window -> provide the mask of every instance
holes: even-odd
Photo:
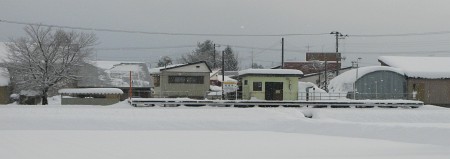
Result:
[[[244,80],[244,85],[247,85],[248,83],[248,81],[246,80]]]
[[[262,91],[262,82],[253,82],[253,91]]]
[[[169,83],[181,83],[198,84],[203,84],[204,82],[204,77],[202,76],[169,76]]]

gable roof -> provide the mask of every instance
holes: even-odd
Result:
[[[379,62],[385,65],[393,67],[402,69],[407,77],[414,78],[437,79],[443,79],[450,78],[450,57],[416,57],[394,56],[382,56],[378,58]]]

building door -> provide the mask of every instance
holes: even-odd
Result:
[[[414,84],[413,85],[413,91],[416,91],[416,99],[421,101],[425,101],[426,100],[426,96],[425,87],[424,83],[416,83]]]
[[[283,100],[283,82],[265,82],[265,100]]]

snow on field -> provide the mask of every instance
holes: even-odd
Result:
[[[448,158],[450,154],[450,109],[427,106],[415,109],[320,109],[298,108],[230,108],[208,107],[151,107],[137,108],[129,106],[125,101],[111,106],[64,106],[58,105],[36,106],[0,105],[0,154],[0,158],[117,158],[321,158]],[[305,114],[312,114],[313,118],[304,118]],[[57,103],[58,97],[49,101]]]

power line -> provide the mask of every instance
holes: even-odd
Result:
[[[409,33],[391,34],[350,34],[347,36],[356,37],[397,37],[414,36],[418,36],[435,35],[439,35],[450,34],[450,31],[439,31],[435,32],[429,32]]]
[[[183,45],[181,46],[170,46],[154,47],[130,47],[114,48],[96,48],[96,50],[103,51],[107,51],[124,50],[151,50],[166,49],[170,49],[183,48],[187,48],[198,47],[195,45]]]
[[[0,19],[0,22],[4,23],[15,24],[25,25],[42,26],[51,27],[62,28],[80,30],[94,31],[105,32],[129,33],[139,34],[156,35],[180,36],[213,36],[220,37],[218,36],[227,37],[272,37],[293,36],[309,36],[326,35],[329,33],[300,33],[278,34],[218,34],[196,33],[186,33],[164,32],[156,32],[140,31],[126,30],[116,29],[98,28],[80,27],[74,26],[54,25],[38,23],[34,23],[15,21]]]
[[[435,50],[433,51],[394,51],[390,52],[380,51],[381,52],[373,51],[368,52],[366,51],[347,51],[343,53],[348,54],[450,54],[450,50]]]

